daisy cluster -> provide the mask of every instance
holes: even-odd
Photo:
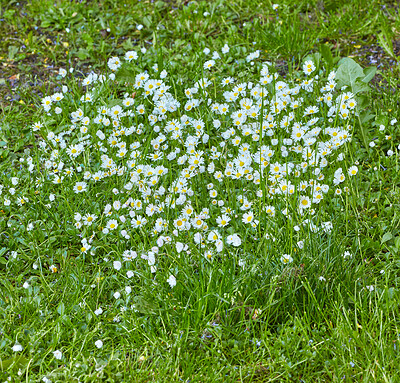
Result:
[[[330,205],[332,200],[339,201],[341,193],[350,191],[352,179],[358,172],[357,166],[345,167],[346,144],[350,141],[356,103],[354,95],[336,88],[335,71],[327,72],[310,61],[304,63],[302,77],[292,81],[283,81],[269,62],[257,62],[258,73],[250,82],[229,77],[216,79],[213,71],[220,56],[215,54],[213,61],[205,60],[204,73],[191,83],[178,85],[166,70],[159,71],[157,65],[147,70],[140,67],[138,58],[144,51],[128,51],[123,59],[114,56],[108,60],[109,75],[92,73],[82,80],[82,94],[76,95],[64,84],[62,91],[42,99],[43,119],[31,127],[38,136],[37,157],[21,159],[23,170],[0,187],[2,208],[12,211],[24,209],[28,231],[42,229],[28,214],[37,205],[53,208],[62,206],[63,226],[71,235],[71,242],[76,252],[106,255],[114,269],[130,278],[134,275],[138,261],[143,263],[153,275],[163,264],[167,268],[169,286],[175,286],[176,280],[165,260],[168,254],[212,261],[227,255],[240,255],[254,248],[255,241],[264,240],[282,250],[276,257],[284,263],[293,262],[293,244],[288,245],[286,228],[290,228],[295,245],[300,252],[310,235],[329,235],[333,227]],[[19,192],[18,186],[27,179],[33,183],[36,194],[32,200]],[[129,81],[118,81],[121,69],[133,73]],[[261,52],[257,51],[247,56],[248,62],[259,58]],[[229,47],[224,47],[222,54],[229,53]],[[64,69],[59,75],[69,76]]]

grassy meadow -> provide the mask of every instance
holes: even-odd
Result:
[[[0,0],[0,175],[0,382],[399,382],[400,310],[400,186],[399,177],[400,139],[399,87],[400,17],[397,1],[333,0],[134,1]]]

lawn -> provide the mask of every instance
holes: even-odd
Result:
[[[399,91],[400,16],[397,1],[356,0],[338,1],[247,0],[183,1],[48,0],[0,1],[0,227],[0,382],[398,382],[400,358],[399,279],[400,272]]]

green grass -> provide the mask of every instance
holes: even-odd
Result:
[[[274,382],[398,382],[400,336],[399,307],[400,232],[399,135],[398,63],[400,20],[396,1],[281,1],[275,11],[270,1],[82,1],[19,1],[0,1],[0,61],[0,381],[141,382]],[[92,71],[109,76],[108,58],[123,58],[126,51],[137,51],[140,58],[116,71],[116,80],[93,86],[96,106],[121,106],[127,92],[136,105],[145,104],[146,113],[122,117],[124,128],[136,127],[130,135],[118,135],[131,154],[133,143],[138,142],[138,164],[151,163],[147,156],[157,151],[152,141],[162,133],[167,137],[165,155],[179,147],[178,158],[186,152],[185,139],[195,134],[195,127],[186,127],[180,142],[164,132],[165,122],[186,114],[204,122],[203,134],[210,136],[197,144],[207,169],[215,145],[223,154],[214,160],[215,169],[224,172],[227,162],[239,154],[231,139],[239,135],[255,154],[261,145],[269,145],[275,152],[272,162],[301,162],[292,151],[286,158],[279,149],[288,135],[283,128],[256,140],[239,132],[225,140],[220,134],[232,126],[231,110],[226,116],[213,113],[207,99],[224,104],[223,92],[240,83],[257,83],[263,62],[271,61],[270,71],[292,88],[304,81],[303,61],[312,60],[320,77],[311,93],[301,89],[303,105],[293,110],[295,121],[305,123],[304,107],[319,105],[320,140],[329,141],[328,127],[347,126],[352,137],[329,156],[329,166],[321,169],[330,190],[319,204],[314,203],[316,226],[332,221],[333,230],[314,232],[296,206],[300,192],[291,197],[269,194],[265,172],[260,184],[227,177],[220,184],[207,170],[189,179],[194,194],[187,197],[196,213],[209,207],[208,228],[172,233],[181,212],[166,202],[162,214],[147,217],[151,225],[131,228],[130,205],[104,213],[105,205],[130,198],[157,205],[166,197],[152,193],[148,202],[137,184],[127,190],[129,175],[107,177],[97,183],[88,180],[88,192],[75,193],[73,189],[86,171],[99,172],[102,162],[97,129],[104,131],[106,152],[122,167],[127,158],[118,159],[111,143],[112,129],[93,123],[98,108],[80,100],[87,90],[81,82]],[[330,70],[338,68],[336,98],[342,85],[350,85],[348,71],[362,69],[376,65],[377,70],[371,81],[352,83],[360,116],[329,119],[327,106],[317,101]],[[133,85],[135,76],[147,70],[152,80],[164,69],[169,73],[165,79],[170,94],[182,104],[160,124],[160,133],[147,120],[154,102]],[[71,114],[79,108],[92,120],[88,127],[89,140],[96,143],[74,159],[48,133],[63,134],[69,130]],[[167,188],[190,165],[165,158],[157,163],[169,170],[156,183]],[[211,81],[206,93],[201,89],[194,97],[205,100],[190,112],[184,111],[186,89],[205,76]],[[44,97],[61,91],[63,85],[69,86],[58,114],[47,115],[40,103]],[[203,250],[194,233],[212,229],[218,230],[225,243],[221,253],[208,240]],[[152,235],[155,218],[160,216],[169,224],[165,233],[173,238],[172,245],[156,243],[160,234]],[[240,194],[253,203],[251,210],[260,222],[253,227],[242,222]],[[217,201],[234,210],[228,226],[220,228],[216,220],[222,213]],[[96,214],[95,224],[76,228],[74,214]],[[262,123],[267,101],[278,96],[272,81],[255,122]],[[341,195],[335,195],[334,172],[340,166],[346,176]],[[78,143],[84,133],[78,128],[60,138],[68,146]],[[147,259],[140,258],[157,245],[155,273]],[[216,50],[221,57],[210,71],[202,66]],[[130,248],[139,254],[131,263],[122,260],[122,253]],[[239,234],[242,244],[237,247],[225,242],[228,235]],[[59,160],[41,146],[41,142],[60,150]],[[82,252],[82,239],[93,236],[92,248]],[[218,194],[213,205],[207,186],[211,181]],[[261,55],[251,65],[245,57],[258,49]],[[225,89],[219,83],[229,75],[237,80]],[[114,218],[118,220],[118,230],[102,231]],[[274,218],[264,212],[269,204],[277,209]],[[301,175],[306,180],[315,179],[311,169]],[[59,173],[66,177],[60,185],[52,182]],[[354,164],[359,172],[352,178],[347,171]],[[280,259],[286,253],[294,260],[286,265]],[[58,68],[73,69],[63,79]],[[174,288],[167,281],[171,274],[177,278]],[[71,179],[64,172],[67,167],[75,170]],[[289,109],[276,117],[278,126]],[[221,119],[221,128],[214,126],[213,119]],[[36,122],[44,124],[39,130],[31,129]],[[297,185],[301,179],[285,176]],[[230,53],[220,52],[226,43]],[[288,208],[290,219],[280,212]],[[118,233],[122,227],[130,239]],[[346,55],[354,59],[343,64]],[[135,131],[141,122],[143,133]],[[23,351],[12,350],[19,343]],[[188,246],[180,251],[178,242]],[[270,138],[279,139],[275,147]],[[145,209],[136,213],[146,217]],[[204,252],[212,248],[209,259]],[[121,270],[114,261],[122,262]]]

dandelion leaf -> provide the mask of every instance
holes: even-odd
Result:
[[[392,40],[391,39],[386,32],[382,32],[378,34],[378,40],[380,45],[385,51],[388,55],[395,58],[396,57],[394,53]]]

